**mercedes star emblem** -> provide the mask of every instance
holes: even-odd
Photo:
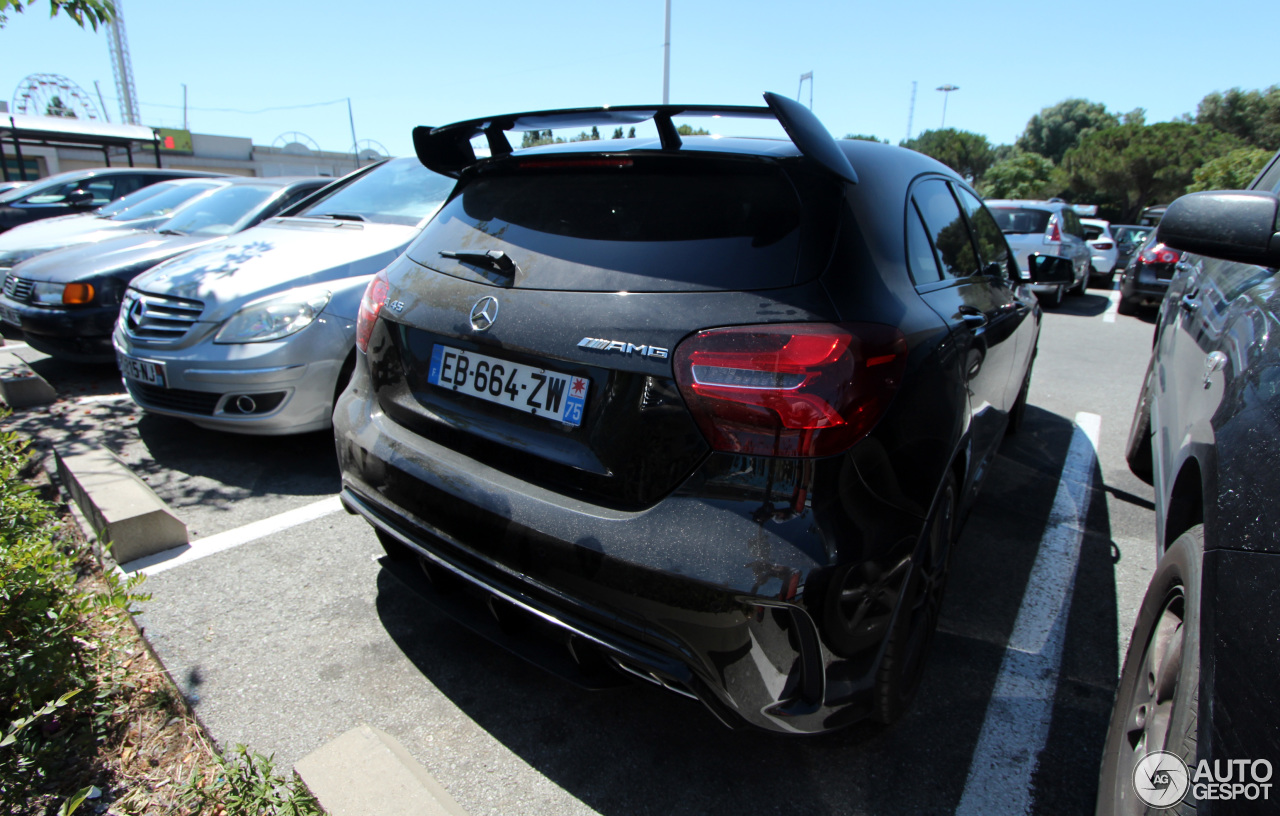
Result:
[[[500,305],[494,296],[486,296],[475,303],[470,312],[470,324],[477,331],[485,331],[495,322]]]

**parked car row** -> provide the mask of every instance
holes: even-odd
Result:
[[[30,222],[61,215],[88,212],[153,184],[171,179],[216,176],[220,174],[204,172],[167,169],[132,168],[101,168],[90,170],[61,173],[0,193],[0,233]]]

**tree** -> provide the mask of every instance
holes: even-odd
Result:
[[[844,135],[843,139],[848,140],[859,140],[884,143],[885,144],[889,144],[889,140],[885,139],[881,139],[873,135],[859,134],[851,134],[853,133]]]
[[[636,138],[636,130],[634,126],[629,129],[628,138]]]
[[[1025,151],[1039,154],[1048,158],[1056,165],[1060,163],[1066,152],[1077,144],[1081,138],[1087,134],[1118,125],[1120,121],[1116,116],[1107,112],[1103,104],[1090,102],[1084,99],[1072,98],[1043,109],[1029,120],[1023,135],[1018,138],[1016,146]]]
[[[1224,93],[1214,92],[1203,98],[1198,106],[1195,121],[1235,136],[1250,146],[1274,152],[1280,145],[1280,85],[1274,85],[1263,91],[1243,91],[1239,88],[1234,88]]]
[[[1053,179],[1054,165],[1049,159],[1036,153],[1025,152],[1015,148],[1010,155],[995,162],[983,176],[982,182],[977,189],[984,198],[1013,199],[1046,199],[1059,191]]]
[[[1208,160],[1223,155],[1240,146],[1238,140],[1207,127],[1184,122],[1165,122],[1146,126],[1134,124],[1121,125],[1085,134],[1076,146],[1067,151],[1059,168],[1059,183],[1076,194],[1075,199],[1112,205],[1123,223],[1133,223],[1144,207],[1170,201],[1183,193],[1192,180],[1193,172]]]
[[[614,139],[622,139],[624,136],[624,129],[620,126],[615,129],[611,138]]]
[[[711,135],[709,130],[701,128],[694,129],[691,125],[685,124],[677,126],[677,133],[682,136],[701,135]]]
[[[520,148],[526,148],[548,144],[564,143],[566,140],[562,137],[554,137],[551,129],[546,130],[539,130],[527,131],[523,133]]]
[[[1270,151],[1252,147],[1244,147],[1232,151],[1223,156],[1210,160],[1194,171],[1192,184],[1187,187],[1187,192],[1195,192],[1213,190],[1243,190],[1263,168],[1272,156]]]
[[[50,0],[50,17],[56,17],[60,11],[64,11],[76,24],[82,27],[87,23],[96,31],[99,23],[110,23],[116,18],[116,10],[113,0]],[[31,0],[0,0],[0,29],[5,26],[9,12],[22,13],[35,4]]]
[[[994,161],[994,151],[984,135],[954,129],[926,130],[916,138],[901,142],[901,146],[918,151],[947,165],[975,185],[979,184],[984,174]]]
[[[58,95],[54,95],[50,100],[46,107],[45,115],[48,116],[68,118],[77,118],[76,113],[71,108],[67,107]]]

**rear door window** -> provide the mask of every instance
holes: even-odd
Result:
[[[975,239],[977,243],[981,268],[984,273],[997,277],[1011,277],[1014,271],[1011,267],[1011,255],[1007,241],[992,215],[977,197],[965,189],[957,186],[957,191],[972,225]]]
[[[929,236],[936,251],[943,278],[949,279],[969,277],[979,271],[968,226],[948,185],[942,179],[927,179],[916,186],[913,195],[925,223]]]
[[[677,291],[766,289],[790,285],[795,280],[803,211],[791,181],[777,165],[756,162],[677,159],[615,159],[563,160],[525,159],[513,168],[480,175],[443,207],[408,251],[413,260],[447,275],[523,288],[574,291]],[[495,270],[466,260],[491,251],[501,251],[515,264],[505,281],[495,280]]]
[[[942,278],[935,253],[919,213],[914,202],[909,202],[907,217],[907,246],[910,269],[914,282],[918,285],[937,282]]]

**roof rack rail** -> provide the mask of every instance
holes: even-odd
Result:
[[[435,172],[456,177],[479,160],[471,144],[472,138],[484,134],[492,158],[499,158],[514,152],[505,132],[592,126],[623,126],[653,120],[657,128],[662,151],[678,151],[683,143],[672,121],[673,117],[690,114],[727,117],[776,119],[803,155],[845,181],[857,183],[856,172],[831,135],[812,111],[795,101],[773,93],[764,93],[766,107],[698,105],[658,105],[564,109],[508,114],[464,121],[439,127],[419,126],[412,131],[415,151],[422,164]]]

